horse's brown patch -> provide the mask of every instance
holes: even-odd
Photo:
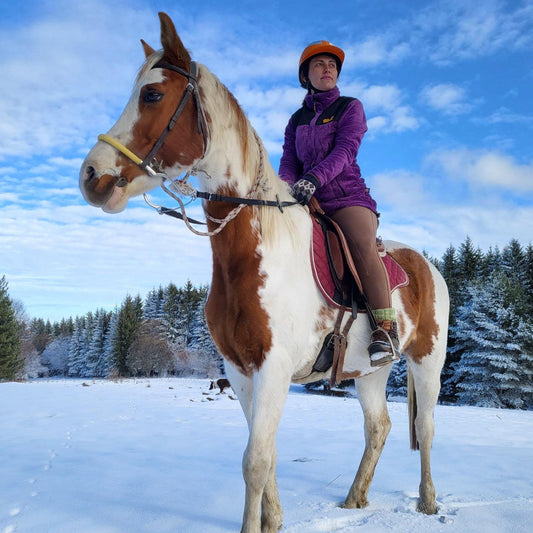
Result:
[[[184,94],[187,83],[187,78],[172,70],[165,70],[165,80],[161,83],[152,84],[143,88],[138,102],[140,117],[133,129],[133,140],[129,148],[143,159],[150,151],[167,127]],[[190,98],[177,120],[176,124],[170,132],[156,156],[159,161],[163,161],[166,166],[171,166],[177,163],[184,166],[190,166],[203,155],[204,143],[202,135],[198,130],[198,114],[193,98]],[[158,102],[143,102],[143,93],[148,90],[160,92],[165,96]],[[178,151],[174,147],[179,147]]]
[[[324,331],[335,317],[335,310],[329,306],[323,305],[320,309],[318,319],[315,325],[315,331]]]
[[[433,351],[435,339],[440,331],[437,323],[434,310],[435,302],[435,288],[431,272],[423,257],[410,248],[400,248],[390,252],[391,256],[403,267],[409,278],[409,285],[399,289],[406,313],[414,325],[416,333],[406,342],[405,351],[409,353],[415,362],[420,363],[422,359]],[[400,334],[404,333],[402,324],[400,323]]]
[[[246,375],[261,367],[267,352],[271,349],[272,340],[267,315],[260,302],[259,290],[265,284],[260,272],[260,257],[257,252],[259,241],[258,233],[252,230],[252,208],[244,208],[235,219],[228,223],[222,232],[211,238],[213,257],[213,276],[208,300],[205,310],[208,327],[217,346],[224,357],[231,362]],[[223,219],[235,205],[222,203],[210,203],[207,210],[210,216]],[[210,231],[217,227],[213,222],[208,221]]]

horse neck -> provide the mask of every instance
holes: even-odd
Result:
[[[253,128],[233,95],[205,66],[200,65],[200,78],[199,82],[204,110],[209,119],[209,142],[207,151],[198,167],[200,184],[204,190],[214,193],[242,197],[253,191],[253,198],[272,200],[293,201],[287,186],[279,177],[272,166],[262,142]],[[264,243],[275,242],[281,231],[296,235],[294,227],[296,223],[293,216],[300,208],[290,207],[282,213],[275,207],[246,208],[238,217],[241,222],[247,218]],[[216,205],[214,201],[206,208],[211,216],[222,219],[236,204]],[[225,229],[222,233],[230,234]],[[246,210],[252,214],[245,214]]]
[[[201,75],[199,84],[202,95],[202,104],[208,118],[209,139],[207,152],[197,168],[204,174],[203,186],[210,192],[229,192],[236,196],[244,196],[252,190],[259,175],[267,189],[278,189],[280,181],[270,163],[263,145],[234,96],[203,64],[200,68]],[[259,169],[262,155],[262,170]],[[263,188],[260,187],[259,195]]]

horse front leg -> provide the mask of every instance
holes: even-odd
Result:
[[[275,365],[266,361],[261,369],[254,373],[253,379],[248,378],[253,385],[247,394],[242,394],[244,401],[240,401],[247,418],[249,429],[249,439],[243,458],[243,475],[246,487],[242,528],[241,533],[273,533],[282,528],[282,511],[276,481],[276,457],[275,438],[290,384],[290,375],[275,370]],[[236,391],[240,400],[241,395]],[[248,394],[249,401],[245,400]]]
[[[280,502],[276,476],[277,454],[276,448],[274,443],[274,449],[266,485],[263,492],[261,514],[261,530],[265,532],[276,531],[282,528],[282,507]]]
[[[362,378],[356,379],[357,393],[364,414],[365,434],[365,449],[356,475],[343,507],[350,508],[365,508],[368,504],[368,491],[373,478],[376,466],[380,457],[391,426],[386,400],[385,388],[390,370],[390,365]]]

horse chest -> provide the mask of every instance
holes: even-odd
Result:
[[[260,302],[260,291],[264,284],[264,280],[260,273],[260,256],[256,252],[259,240],[250,232],[239,232],[238,246],[227,242],[232,233],[231,230],[224,235],[225,239],[216,239],[212,240],[213,256],[213,277],[210,292],[205,311],[208,327],[217,346],[224,357],[247,375],[255,369],[259,369],[272,345],[272,338],[267,314]]]

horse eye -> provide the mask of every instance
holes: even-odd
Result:
[[[163,98],[163,94],[159,92],[152,89],[146,89],[142,94],[142,99],[144,103],[154,103],[159,101]]]

